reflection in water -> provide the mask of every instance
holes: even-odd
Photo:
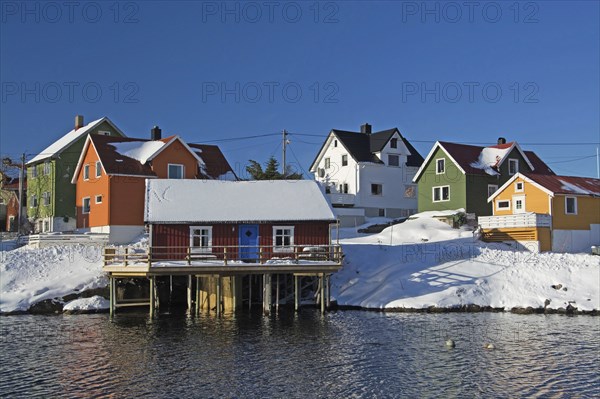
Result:
[[[486,313],[468,314],[408,314],[349,311],[329,313],[323,316],[318,311],[304,310],[299,314],[284,310],[267,318],[258,313],[245,313],[217,318],[213,316],[162,315],[150,321],[146,313],[123,313],[110,320],[107,315],[13,316],[0,318],[0,396],[21,397],[317,397],[483,397],[552,396],[557,393],[567,396],[600,397],[600,318]],[[443,344],[448,337],[456,341],[456,348],[450,349]],[[483,348],[488,343],[494,343],[494,351]]]

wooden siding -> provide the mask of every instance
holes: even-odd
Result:
[[[550,228],[544,227],[542,228],[513,228],[491,229],[484,229],[482,239],[487,242],[494,242],[515,241],[519,242],[526,241],[539,241],[539,251],[550,251],[552,246],[551,239],[551,233]]]
[[[230,246],[237,247],[239,243],[239,224],[214,224],[198,222],[193,224],[153,224],[152,229],[152,247],[157,249],[153,255],[154,259],[185,259],[190,242],[190,226],[205,226],[212,227],[212,247]],[[273,224],[269,223],[259,224],[259,245],[265,247],[273,246],[273,226],[294,226],[294,245],[329,245],[329,222],[290,222]],[[234,259],[238,257],[237,248],[228,249],[228,256]],[[222,248],[214,248],[213,252],[219,259],[222,254]]]
[[[168,164],[180,164],[184,165],[184,178],[189,179],[197,178],[198,174],[198,162],[194,156],[188,151],[180,141],[175,141],[156,156],[152,161],[152,169],[158,178],[164,179],[168,178]]]
[[[577,199],[577,215],[567,215],[565,212],[565,195],[556,195],[552,200],[553,226],[554,229],[563,230],[590,230],[590,224],[600,224],[600,198],[596,197],[582,196],[575,196]]]
[[[110,207],[110,212],[109,225],[135,226],[144,226],[145,181],[145,177],[123,176],[110,176],[110,191],[107,197]]]
[[[545,192],[532,184],[519,177],[502,191],[493,201],[493,212],[494,216],[510,215],[514,214],[514,209],[512,199],[514,195],[525,195],[525,212],[532,212],[540,214],[550,214],[549,203],[549,195]],[[510,201],[510,208],[507,210],[502,209],[498,210],[496,205],[498,201],[506,201]],[[523,183],[523,192],[516,192],[516,183],[518,182]]]
[[[100,177],[96,178],[96,161],[98,161],[98,157],[92,145],[90,143],[84,156],[83,164],[79,171],[76,182],[77,228],[85,228],[101,226],[105,226],[109,224],[109,180],[103,170]],[[90,211],[87,215],[82,213],[83,199],[87,197],[90,197]],[[89,179],[84,181],[84,169],[85,165],[89,165]],[[102,195],[102,204],[96,204],[94,198],[98,195]]]

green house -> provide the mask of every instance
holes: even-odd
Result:
[[[482,216],[492,215],[492,205],[486,201],[496,190],[514,175],[519,172],[524,173],[555,174],[533,151],[523,151],[516,141],[508,143],[500,137],[497,145],[485,147],[437,141],[412,181],[418,184],[418,212],[465,209],[467,213]]]
[[[126,136],[109,118],[104,117],[84,125],[83,117],[78,115],[75,119],[74,129],[69,132],[43,150],[26,164],[28,187],[27,215],[29,220],[33,225],[33,232],[59,232],[76,230],[76,195],[75,186],[71,182],[79,157],[88,134],[96,134],[114,136]]]

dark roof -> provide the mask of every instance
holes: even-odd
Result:
[[[564,176],[543,174],[531,173],[524,175],[526,176],[555,194],[587,195],[596,197],[600,196],[600,179],[584,177]]]
[[[2,189],[9,190],[14,191],[12,190],[18,191],[19,189],[19,180],[21,180],[17,177],[9,177],[5,183],[3,184]],[[23,189],[26,190],[27,188],[27,178],[25,177],[23,181]]]
[[[370,134],[333,129],[332,131],[347,149],[352,157],[358,162],[364,162],[383,163],[375,154],[383,149],[396,131],[411,153],[407,161],[407,166],[412,166],[419,167],[424,160],[415,148],[409,143],[407,139],[403,137],[397,128],[390,129]]]
[[[115,174],[141,176],[156,176],[152,169],[148,163],[144,164],[137,160],[123,155],[116,151],[116,147],[110,144],[130,142],[146,142],[151,140],[144,139],[121,137],[106,136],[100,135],[89,135],[90,138],[97,151],[98,155],[107,174]]]
[[[482,169],[472,167],[471,164],[478,161],[481,151],[485,148],[509,148],[513,143],[504,144],[486,147],[439,141],[439,143],[467,174],[486,175],[488,174]],[[544,174],[555,174],[533,151],[523,151],[533,166],[535,173]]]
[[[214,145],[198,144],[188,144],[204,162],[206,166],[206,170],[205,171],[209,178],[216,179],[230,172],[238,179],[233,170],[218,146]]]

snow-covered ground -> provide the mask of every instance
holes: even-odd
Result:
[[[81,311],[89,311],[109,309],[109,301],[101,296],[92,296],[94,297],[76,299],[64,305],[63,310],[72,312]]]
[[[387,228],[379,234],[368,235],[355,233],[356,229],[342,229],[340,236],[346,261],[343,269],[332,277],[332,294],[340,305],[357,306],[368,308],[404,308],[451,307],[472,304],[509,310],[514,307],[546,307],[552,309],[565,308],[570,304],[580,310],[600,309],[600,257],[585,254],[533,253],[516,251],[506,244],[484,244],[473,237],[473,232],[467,229],[455,229],[430,217],[428,213],[416,218]]]

